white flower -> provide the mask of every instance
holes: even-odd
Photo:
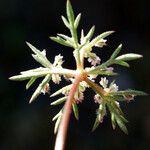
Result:
[[[49,83],[47,83],[43,88],[41,91],[41,94],[42,92],[45,96],[45,93],[49,93],[50,87],[49,88]]]
[[[118,90],[118,86],[114,83],[115,84],[111,84],[109,88],[110,90],[110,92],[117,92]]]
[[[100,60],[101,61],[99,57],[97,55],[95,58],[89,57],[88,60],[91,64],[91,65],[96,66],[98,64],[100,64]]]
[[[94,96],[94,100],[96,104],[97,103],[101,104],[102,100],[102,99],[99,94],[97,94]]]
[[[100,83],[100,84],[104,89],[107,88],[108,82],[108,81],[105,76],[104,79],[102,76]]]
[[[52,74],[52,80],[55,84],[59,84],[61,80],[61,76],[60,78],[59,74]]]
[[[86,88],[90,86],[84,81],[83,81],[79,83],[81,84],[80,85],[84,90],[84,92]],[[83,91],[83,90],[82,89],[82,91]]]
[[[68,96],[69,94],[70,88],[68,88],[62,91],[62,93],[63,95]]]
[[[92,64],[90,65],[97,66],[95,65],[100,64],[101,60],[95,53],[89,53],[88,56],[89,54],[88,58],[89,56],[88,61]]]
[[[101,39],[93,46],[103,48],[101,47],[106,46],[106,44],[107,40],[103,39]]]
[[[80,90],[75,93],[74,98],[76,103],[81,103],[83,101],[84,97],[83,91],[82,93]]]
[[[54,63],[53,62],[53,66],[54,70],[56,68],[62,68],[63,60],[62,61],[63,57],[63,55],[62,57],[59,53],[59,55],[55,56]],[[52,74],[52,80],[55,84],[59,84],[61,80],[61,78],[59,74]]]
[[[108,93],[113,92],[117,92],[118,91],[118,87],[113,81],[109,86],[108,88],[108,81],[105,76],[104,79],[102,76],[100,83],[100,84],[104,89],[104,91]]]
[[[62,57],[60,54],[56,56],[55,57],[53,65],[55,67],[61,67],[62,63],[63,65],[63,59],[62,61],[63,57],[63,55]]]

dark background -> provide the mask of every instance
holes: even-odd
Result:
[[[40,95],[37,101],[29,105],[28,102],[38,83],[28,91],[24,90],[26,82],[13,82],[8,80],[8,77],[18,74],[21,71],[40,66],[32,59],[30,50],[25,43],[27,40],[40,49],[47,49],[47,56],[53,63],[54,55],[62,53],[65,60],[64,67],[75,69],[75,64],[72,55],[72,50],[68,49],[49,40],[49,36],[58,33],[68,33],[60,18],[61,15],[65,15],[65,0],[58,1],[54,0],[0,0],[0,150],[53,150],[55,137],[53,134],[54,122],[51,121],[52,117],[58,112],[59,108],[53,108],[49,106],[51,100],[48,95],[44,96]],[[132,88],[142,90],[149,93],[150,89],[149,85],[150,69],[150,14],[148,1],[144,0],[94,0],[90,1],[84,0],[71,0],[76,14],[82,11],[82,20],[79,29],[84,28],[86,33],[93,24],[97,25],[95,35],[108,30],[114,30],[117,32],[108,38],[108,46],[103,50],[95,49],[97,53],[101,57],[103,61],[107,59],[116,47],[122,42],[123,48],[122,53],[131,52],[143,54],[144,58],[140,61],[131,62],[130,69],[120,67],[115,69],[120,73],[116,80],[117,84],[120,85],[120,89]],[[84,102],[79,106],[80,110],[80,120],[77,122],[72,116],[67,141],[67,150],[108,150],[112,149],[119,150],[145,150],[150,148],[150,103],[149,96],[145,97],[138,97],[135,101],[128,104],[121,104],[126,116],[129,121],[128,125],[129,135],[122,133],[118,128],[114,131],[112,130],[109,115],[104,119],[104,123],[92,134],[91,129],[94,121],[96,105],[93,103],[92,92],[87,91]],[[51,91],[54,92],[59,86],[51,85]]]

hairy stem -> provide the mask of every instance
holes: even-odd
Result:
[[[79,84],[82,79],[81,79],[80,75],[76,75],[75,80],[73,84],[68,97],[64,107],[62,119],[59,127],[58,133],[56,139],[55,146],[55,150],[64,150],[65,144],[67,133],[67,131],[69,123],[70,117],[72,110],[72,105],[74,97],[74,95],[76,91],[78,88]]]
[[[80,57],[81,61],[82,68],[84,68],[84,61],[85,49],[81,49]]]
[[[88,85],[97,93],[102,96],[104,96],[108,94],[108,93],[104,91],[104,89],[97,84],[92,81],[86,77],[85,80]]]

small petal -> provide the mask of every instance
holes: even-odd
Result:
[[[101,47],[106,46],[106,44],[107,40],[103,39],[101,39],[93,46],[103,48]]]
[[[55,60],[54,61],[53,66],[57,67],[61,67],[62,63],[63,65],[63,59],[62,61],[63,57],[63,55],[62,57],[59,53],[59,55],[55,56]]]
[[[84,96],[83,92],[77,91],[74,97],[75,100],[77,104],[82,102],[84,98]]]
[[[99,94],[97,94],[94,96],[94,100],[96,104],[97,103],[101,104],[102,100],[102,99]]]
[[[117,92],[118,91],[118,87],[115,83],[113,84],[109,87],[111,93],[112,92]]]
[[[49,88],[49,83],[47,83],[41,91],[44,95],[47,93],[49,93],[50,87]]]
[[[124,99],[128,102],[131,102],[129,101],[134,100],[134,95],[124,95]]]
[[[104,79],[102,76],[100,83],[100,84],[104,89],[107,88],[108,82],[108,81],[105,76]]]
[[[61,76],[60,78],[59,74],[52,74],[52,80],[55,84],[59,84],[61,80]]]
[[[109,67],[105,69],[109,72],[113,72],[114,68],[113,67]]]
[[[98,64],[100,64],[101,60],[98,56],[94,55],[96,56],[89,57],[88,60],[91,64],[91,65],[96,66]]]

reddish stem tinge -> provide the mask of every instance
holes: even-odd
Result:
[[[68,97],[64,107],[63,114],[60,125],[58,131],[55,144],[55,150],[64,150],[65,144],[67,133],[67,131],[69,123],[70,117],[72,110],[72,105],[74,97],[74,95],[76,91],[78,88],[79,84],[82,79],[81,79],[80,75],[76,75],[74,82],[71,89]]]

